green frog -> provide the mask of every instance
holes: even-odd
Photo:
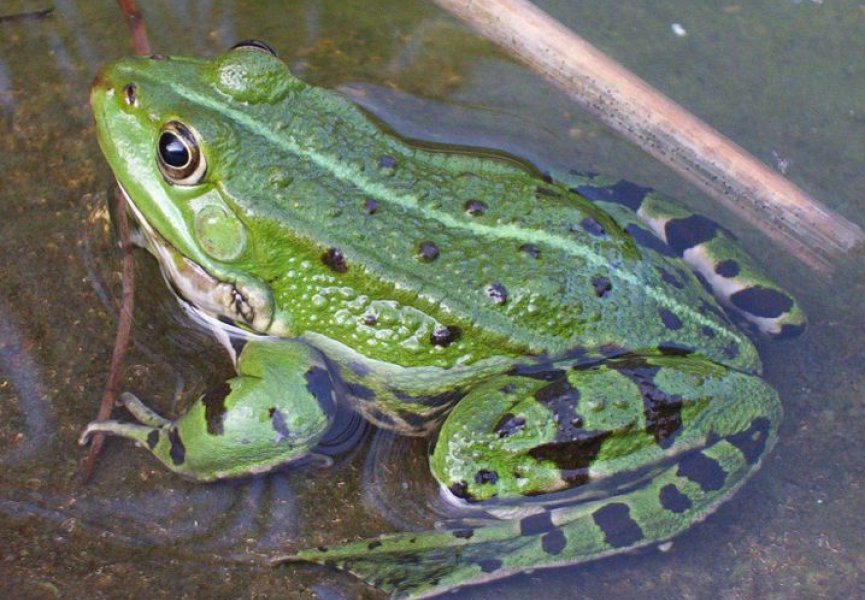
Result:
[[[90,95],[99,142],[137,222],[141,242],[153,253],[181,302],[207,322],[235,364],[236,376],[197,399],[178,419],[166,419],[129,393],[121,401],[138,422],[92,422],[82,435],[82,444],[96,431],[131,438],[178,474],[203,482],[258,473],[312,456],[334,422],[336,408],[347,403],[376,426],[407,435],[432,435],[429,466],[445,497],[462,508],[484,509],[484,516],[424,532],[402,532],[335,546],[301,550],[286,559],[320,562],[342,568],[393,594],[420,597],[534,568],[572,564],[664,541],[703,519],[743,483],[774,444],[782,412],[776,392],[761,378],[760,358],[742,326],[779,338],[802,332],[806,320],[797,302],[769,279],[723,228],[706,218],[689,213],[652,190],[624,181],[568,172],[548,174],[514,158],[412,144],[390,135],[342,95],[306,84],[294,76],[266,44],[250,40],[211,60],[160,56],[122,59],[101,70]]]

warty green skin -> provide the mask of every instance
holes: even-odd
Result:
[[[538,514],[472,531],[409,534],[298,555],[302,559],[333,563],[393,592],[424,595],[534,567],[577,562],[668,538],[699,520],[737,488],[773,443],[781,411],[775,392],[759,378],[760,362],[752,342],[729,320],[680,258],[636,240],[623,229],[638,226],[639,218],[612,201],[590,202],[572,189],[595,185],[590,179],[571,175],[565,186],[516,161],[419,148],[386,134],[343,97],[302,83],[269,53],[240,49],[210,61],[182,58],[121,60],[104,68],[90,95],[101,146],[154,251],[177,291],[204,314],[230,322],[247,334],[230,346],[239,374],[221,394],[205,396],[175,422],[162,419],[128,396],[126,403],[143,425],[97,422],[87,428],[137,439],[173,470],[201,481],[258,472],[311,453],[331,422],[333,403],[348,397],[371,422],[407,433],[421,433],[447,416],[430,462],[434,475],[450,494],[472,502],[559,493],[576,485],[621,479],[608,500],[535,508]],[[208,166],[201,182],[182,186],[164,178],[155,160],[159,135],[172,120],[191,128]],[[794,307],[765,320],[802,326],[801,310]],[[674,246],[673,231],[654,211],[660,238]],[[286,424],[299,414],[308,414],[300,437]],[[748,271],[753,263],[736,249],[727,249]]]

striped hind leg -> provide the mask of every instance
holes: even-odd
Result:
[[[794,337],[804,330],[806,319],[803,311],[793,296],[769,278],[760,266],[735,240],[733,235],[711,219],[692,213],[672,200],[650,189],[623,180],[607,180],[600,177],[571,173],[561,178],[572,190],[597,203],[619,220],[627,221],[623,225],[640,243],[642,231],[636,227],[628,227],[629,216],[623,215],[625,207],[675,254],[679,256],[707,285],[722,305],[744,318],[765,335],[776,338]]]
[[[578,496],[555,495],[540,502],[522,502],[514,506],[495,504],[488,509],[504,519],[445,530],[397,533],[351,543],[301,551],[283,560],[319,562],[344,569],[398,597],[424,597],[465,585],[476,584],[526,570],[584,562],[670,539],[703,519],[734,493],[757,467],[774,444],[782,412],[776,392],[759,378],[688,357],[614,361],[588,370],[570,370],[561,380],[528,381],[512,375],[497,379],[460,403],[478,401],[478,406],[465,408],[481,419],[473,433],[485,441],[490,456],[482,457],[482,449],[458,438],[472,433],[470,428],[454,428],[455,439],[438,441],[436,452],[465,453],[475,467],[493,460],[499,475],[492,478],[487,468],[476,481],[482,486],[496,486],[504,494],[509,486],[500,485],[507,469],[524,468],[526,454],[544,462],[549,469],[588,466],[588,478],[597,483]],[[571,435],[534,447],[534,438],[548,433],[556,438],[562,415],[583,411],[584,420],[567,422],[585,431],[587,436]],[[605,420],[617,431],[598,448],[590,441]],[[630,409],[620,406],[622,398]]]

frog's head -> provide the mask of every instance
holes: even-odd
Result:
[[[256,108],[280,102],[306,86],[292,75],[268,46],[259,42],[243,42],[213,61],[158,56],[122,59],[105,67],[96,78],[90,95],[100,144],[142,230],[149,249],[156,255],[167,277],[182,296],[207,314],[229,320],[259,333],[284,333],[285,319],[276,319],[272,291],[255,272],[255,240],[235,199],[225,192],[224,182],[230,173],[246,170],[256,157],[239,157],[236,119],[253,114]]]

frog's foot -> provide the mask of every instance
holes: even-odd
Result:
[[[125,437],[149,445],[148,437],[159,434],[153,432],[161,428],[168,428],[173,424],[170,420],[163,417],[148,407],[134,395],[128,392],[122,392],[118,403],[122,405],[142,424],[129,423],[113,420],[94,421],[89,424],[81,434],[78,441],[80,445],[86,445],[96,433]]]
[[[302,560],[334,565],[400,597],[421,597],[535,568],[574,564],[665,541],[708,516],[752,474],[775,441],[781,406],[774,391],[759,378],[693,359],[664,359],[628,359],[586,369],[563,371],[561,378],[549,382],[504,375],[468,395],[447,418],[430,462],[435,476],[454,495],[473,500],[495,496],[504,500],[584,483],[592,484],[577,496],[576,490],[545,497],[532,514],[513,513],[511,517],[479,528],[462,525],[449,531],[405,532],[338,546],[304,550],[285,559]]]
[[[244,346],[237,363],[239,376],[203,395],[176,421],[164,419],[131,394],[123,394],[120,401],[140,423],[129,423],[112,420],[92,422],[82,433],[80,443],[86,443],[96,432],[133,439],[147,448],[171,470],[191,478],[204,481],[262,472],[309,455],[333,420],[338,386],[320,353],[299,342],[283,341],[279,342],[249,342]]]
[[[599,204],[620,220],[638,243],[646,243],[655,250],[659,250],[658,245],[646,239],[647,232],[626,215],[622,219],[623,207],[634,213],[641,223],[649,228],[654,236],[666,245],[660,253],[673,253],[683,259],[725,307],[743,317],[765,335],[777,338],[795,337],[804,330],[806,322],[804,313],[792,295],[771,280],[748,253],[737,243],[732,235],[717,223],[703,216],[694,214],[653,190],[625,181],[607,181],[600,177],[569,173],[562,178],[574,191]]]

